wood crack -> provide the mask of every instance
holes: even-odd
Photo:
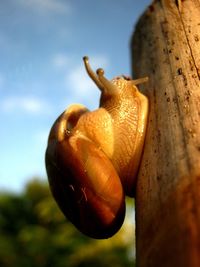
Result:
[[[196,63],[194,55],[192,49],[187,33],[186,29],[181,13],[179,9],[178,10],[178,11],[180,19],[185,35],[187,41],[188,47],[190,51],[191,57],[193,61],[194,66],[196,70],[196,74],[197,74],[199,81],[200,79],[200,75],[199,70]]]

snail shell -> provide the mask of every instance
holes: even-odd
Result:
[[[89,64],[87,57],[83,57],[86,69],[89,75],[101,91],[100,106],[97,110],[90,112],[87,108],[82,105],[76,104],[70,106],[67,110],[63,112],[55,122],[50,132],[46,154],[46,168],[52,193],[59,206],[67,218],[83,233],[94,238],[108,238],[117,232],[123,223],[125,212],[125,194],[132,197],[134,193],[134,186],[142,152],[146,128],[148,108],[148,99],[138,91],[136,84],[144,82],[148,79],[146,78],[135,80],[131,80],[125,77],[119,77],[109,81],[104,76],[104,70],[98,69],[96,75],[92,70]]]

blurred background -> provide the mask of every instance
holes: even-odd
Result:
[[[0,101],[0,121],[1,125],[0,138],[0,266],[38,266],[111,266],[134,266],[134,224],[133,202],[129,198],[125,225],[117,235],[110,239],[104,241],[92,240],[83,236],[68,222],[64,218],[58,209],[49,191],[44,163],[44,156],[49,130],[58,115],[71,103],[82,103],[90,109],[97,109],[99,99],[99,92],[87,75],[83,66],[82,57],[88,54],[92,68],[103,67],[108,80],[120,74],[130,75],[130,52],[129,45],[136,21],[151,1],[147,0],[136,1],[132,0],[103,0],[99,1],[85,0],[0,0]]]

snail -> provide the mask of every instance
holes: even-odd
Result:
[[[133,80],[124,76],[115,78],[110,82],[104,75],[104,70],[100,68],[95,74],[90,66],[88,57],[83,58],[87,73],[101,91],[100,106],[97,110],[89,111],[85,106],[78,104],[73,104],[61,114],[52,126],[49,136],[45,159],[48,178],[52,193],[58,205],[66,217],[83,233],[90,237],[99,239],[108,238],[115,234],[120,228],[123,223],[125,214],[125,195],[133,196],[135,183],[143,147],[147,122],[148,106],[148,98],[139,92],[136,85],[147,81],[148,78],[144,78]]]

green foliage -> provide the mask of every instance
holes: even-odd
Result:
[[[61,213],[52,197],[47,184],[38,179],[33,179],[26,187],[23,193],[19,195],[2,192],[0,195],[0,266],[5,267],[82,267],[90,266],[101,267],[113,266],[118,267],[134,266],[133,248],[134,234],[133,217],[130,219],[130,212],[133,208],[127,210],[128,215],[124,227],[112,238],[105,240],[94,240],[86,237],[80,233],[74,227]]]

